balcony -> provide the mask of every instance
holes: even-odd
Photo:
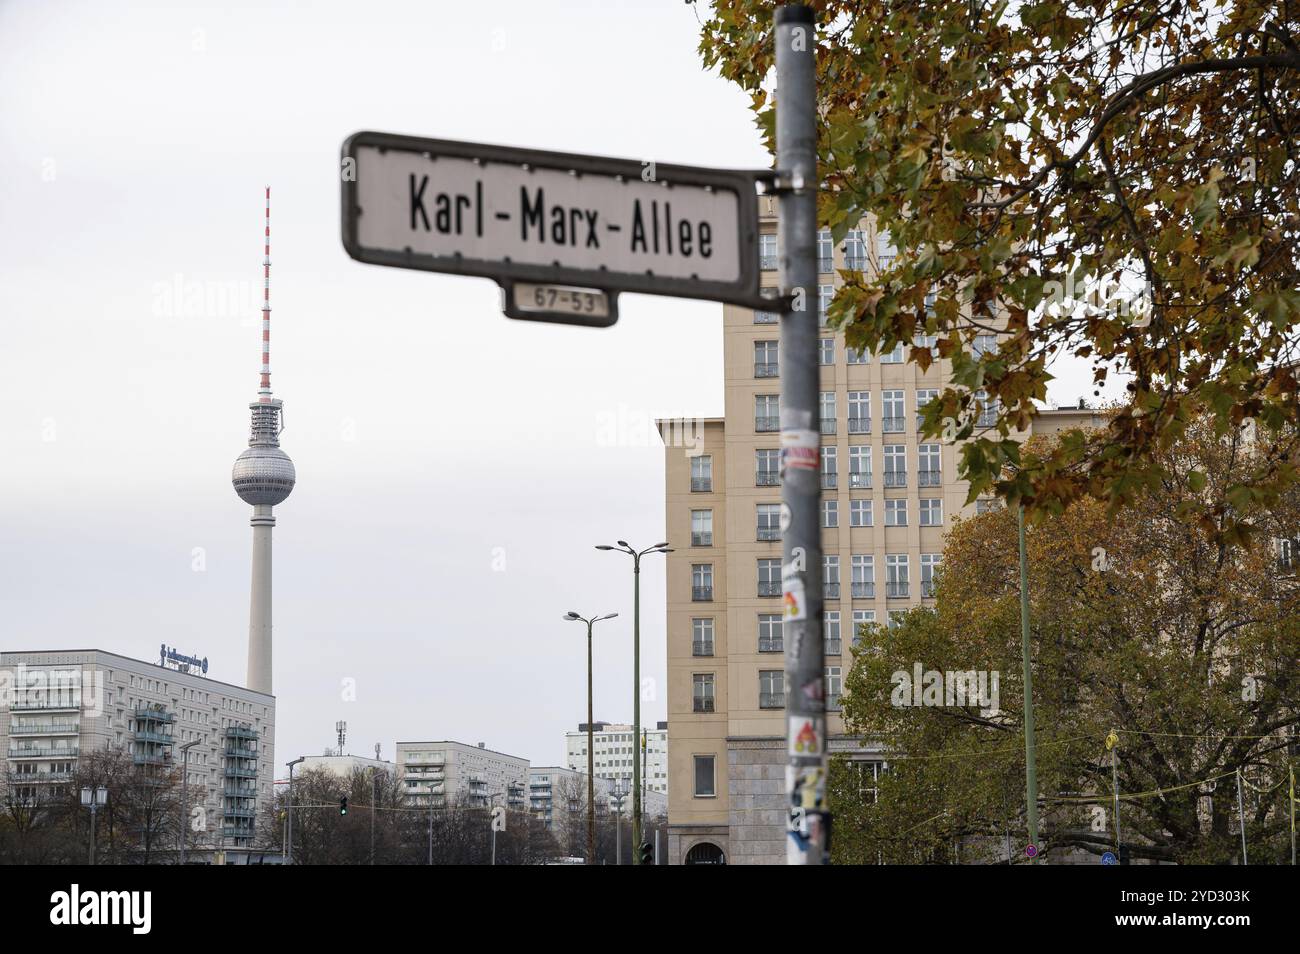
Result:
[[[170,746],[174,743],[174,739],[170,734],[166,734],[159,731],[146,729],[138,729],[133,732],[133,737],[136,741],[147,742]]]
[[[779,709],[785,707],[785,696],[784,692],[759,692],[759,707],[762,709]]]
[[[757,540],[761,542],[766,542],[779,541],[781,538],[781,532],[779,527],[759,527],[757,530]]]
[[[851,596],[855,599],[871,599],[875,598],[875,587],[874,582],[855,582],[851,584]]]
[[[904,470],[895,470],[891,471],[887,470],[884,474],[884,487],[889,488],[907,487],[907,472]]]
[[[822,418],[820,421],[820,432],[824,435],[832,435],[836,434],[836,420],[833,418]]]
[[[932,580],[923,580],[921,583],[921,596],[924,598],[933,598],[935,594],[935,582]]]
[[[868,416],[854,416],[850,415],[848,419],[848,433],[853,434],[871,434],[871,418]]]
[[[703,698],[697,697],[693,699],[693,711],[697,713],[711,713],[715,711],[715,703],[713,698]]]
[[[223,751],[224,758],[255,760],[259,754],[255,748],[244,746],[226,746]]]
[[[257,740],[259,737],[256,730],[248,726],[228,726],[225,731],[225,737],[228,739],[236,739]]]
[[[905,429],[905,417],[897,416],[886,416],[882,418],[882,433],[902,433]]]
[[[823,471],[821,474],[821,487],[824,489],[833,489],[837,488],[837,473],[832,471],[830,472]]]
[[[779,365],[775,362],[756,362],[754,366],[754,376],[757,378],[773,378],[778,376],[779,372]]]
[[[778,486],[780,482],[779,472],[775,471],[761,470],[756,473],[756,486],[762,487],[769,486]]]
[[[257,776],[257,770],[255,766],[249,766],[232,762],[226,765],[224,771],[225,778],[246,778],[255,779]]]
[[[254,809],[239,808],[231,807],[225,807],[222,811],[223,818],[243,818],[252,819],[256,817],[256,813]]]
[[[758,642],[758,653],[779,653],[783,652],[783,636],[760,636]]]
[[[833,272],[834,268],[833,261],[833,257],[827,256],[819,256],[817,262],[818,272],[822,274],[829,274]]]
[[[692,641],[692,655],[698,657],[710,657],[714,655],[714,645],[712,641]]]
[[[239,840],[250,839],[253,837],[253,827],[226,826],[221,829],[221,833],[224,838]]]
[[[17,759],[36,758],[49,759],[76,758],[79,753],[79,746],[58,747],[44,746],[25,746],[21,747],[10,747],[8,755],[9,759]]]
[[[707,602],[713,600],[713,586],[692,586],[692,601],[699,602]]]
[[[849,477],[849,487],[852,489],[870,489],[872,485],[872,476],[870,472],[850,472]]]
[[[942,480],[941,471],[934,469],[923,469],[918,471],[918,485],[921,487],[936,487],[941,485]]]
[[[887,583],[886,594],[887,598],[905,598],[909,596],[910,590],[908,581],[891,581]]]
[[[163,765],[171,763],[170,753],[162,752],[137,752],[132,754],[132,763],[138,766],[145,765]]]
[[[756,416],[755,421],[755,431],[762,433],[779,431],[779,417],[775,416]]]
[[[823,599],[840,599],[840,582],[823,582]]]
[[[712,483],[711,478],[692,477],[690,486],[691,492],[700,493],[705,493],[712,492]]]
[[[760,254],[759,259],[760,270],[775,270],[778,266],[778,257],[775,255],[768,255]]]
[[[764,311],[754,311],[754,324],[777,324],[779,320],[777,313]]]
[[[257,793],[254,785],[247,785],[227,784],[222,790],[223,797],[240,798],[255,798]]]
[[[9,731],[10,737],[25,736],[79,735],[79,722],[52,722],[36,725],[11,724]]]
[[[146,707],[133,709],[133,718],[138,722],[175,723],[175,714],[159,708]]]
[[[712,535],[711,531],[693,531],[691,537],[691,546],[696,547],[710,547],[712,544]]]
[[[836,637],[824,639],[824,655],[831,656],[838,656],[842,655],[842,642],[841,638]]]
[[[852,255],[846,254],[844,267],[849,270],[864,271],[867,265],[867,259],[865,255]]]
[[[75,700],[62,698],[52,700],[36,698],[12,702],[9,707],[11,712],[35,711],[39,712],[52,711],[75,711],[81,708],[80,699]],[[17,692],[26,691],[18,688]]]
[[[764,598],[775,597],[780,597],[782,594],[782,587],[780,582],[759,581],[757,588],[757,595]]]
[[[838,711],[841,707],[841,693],[836,692],[832,693],[828,693],[826,699],[826,707],[828,711]]]

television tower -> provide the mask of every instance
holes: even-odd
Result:
[[[292,459],[279,447],[283,401],[271,395],[269,358],[270,336],[270,190],[267,186],[264,256],[264,302],[262,310],[262,355],[260,383],[257,400],[250,404],[251,422],[249,446],[235,461],[232,472],[232,483],[238,496],[253,507],[252,517],[253,537],[247,688],[268,694],[272,693],[272,529],[276,523],[271,508],[287,499],[297,481]]]

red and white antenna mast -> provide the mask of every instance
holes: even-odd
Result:
[[[264,262],[264,301],[262,309],[262,353],[261,374],[259,390],[259,402],[264,403],[271,403],[270,366],[270,324],[271,308],[269,299],[271,258],[270,257],[270,189],[268,185],[265,190],[265,201]]]

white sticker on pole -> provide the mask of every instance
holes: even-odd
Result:
[[[819,468],[820,435],[817,431],[806,429],[788,429],[781,432],[781,461],[783,470],[790,468],[814,470]]]
[[[785,622],[794,622],[808,619],[808,612],[804,579],[800,573],[787,571],[783,568],[783,613]]]

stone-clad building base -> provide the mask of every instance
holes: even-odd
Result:
[[[781,737],[727,737],[729,799],[730,863],[740,865],[784,863],[788,802],[785,778],[785,739]]]

